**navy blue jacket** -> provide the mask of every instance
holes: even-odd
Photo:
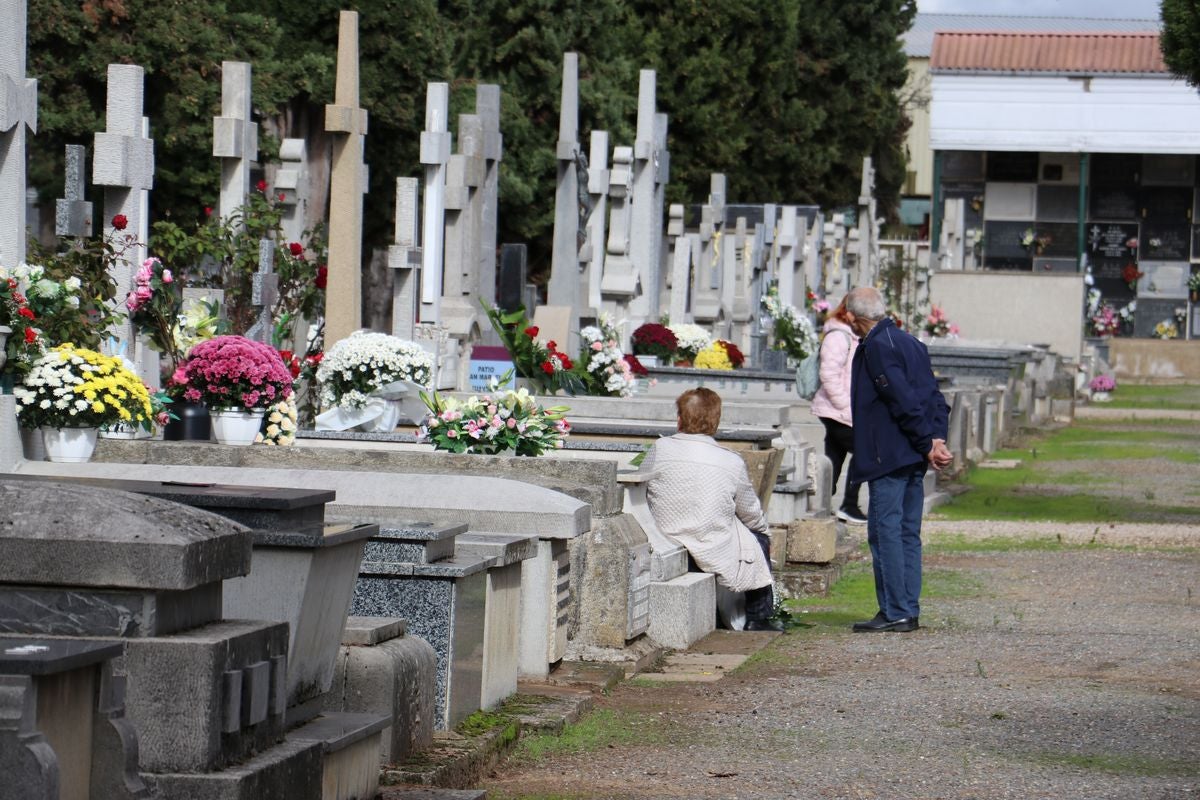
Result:
[[[861,342],[852,362],[851,399],[854,445],[850,479],[857,482],[866,482],[906,466],[927,463],[926,456],[932,447],[932,439],[946,439],[949,408],[937,386],[926,346],[911,335],[898,329],[889,318],[878,322]]]

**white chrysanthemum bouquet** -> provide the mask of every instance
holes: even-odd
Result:
[[[368,331],[358,331],[328,348],[315,375],[321,387],[321,403],[324,408],[338,407],[358,409],[366,405],[372,394],[397,381],[403,381],[421,386],[428,386],[431,381],[433,365],[432,356],[415,343],[386,334]]]

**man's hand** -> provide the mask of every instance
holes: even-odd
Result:
[[[926,457],[930,464],[934,469],[939,471],[949,465],[953,460],[953,456],[946,445],[945,440],[939,439],[933,439],[931,448]]]

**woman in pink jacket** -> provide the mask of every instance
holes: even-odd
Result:
[[[825,453],[833,465],[832,485],[835,491],[847,455],[853,451],[853,440],[850,387],[853,356],[859,342],[847,321],[845,298],[824,323],[819,359],[820,386],[811,403],[812,413],[820,419],[826,429]],[[865,524],[867,520],[858,503],[861,484],[850,482],[847,470],[847,483],[842,504],[837,513],[838,519],[853,524]]]

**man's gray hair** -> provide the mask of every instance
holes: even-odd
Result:
[[[886,315],[886,307],[881,293],[873,287],[859,287],[851,291],[847,296],[847,310],[857,317],[877,321],[883,319]]]

